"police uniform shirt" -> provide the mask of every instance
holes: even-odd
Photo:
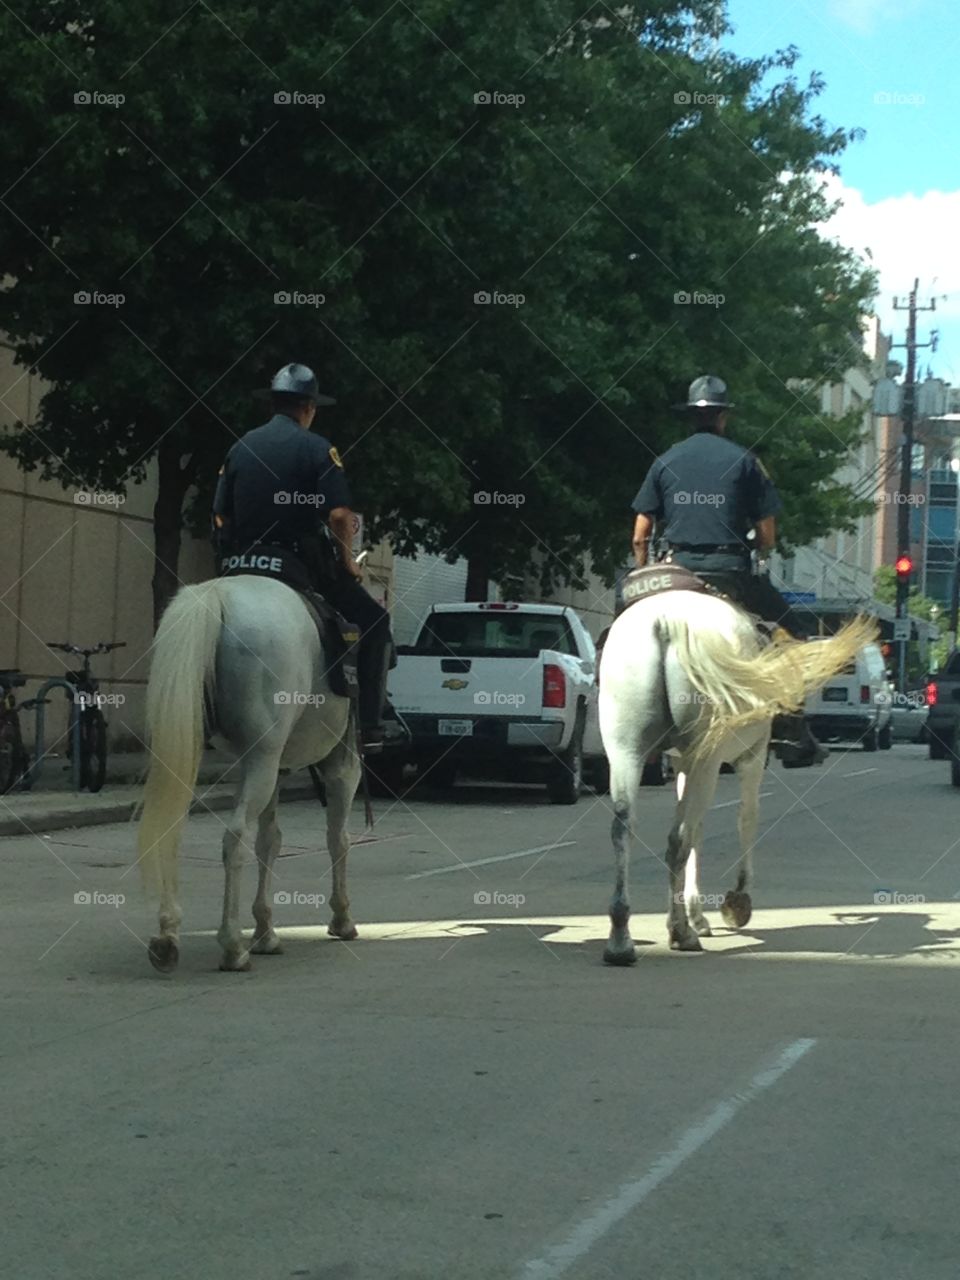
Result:
[[[714,432],[694,432],[654,461],[633,503],[633,510],[659,522],[661,535],[669,545],[696,549],[680,551],[675,558],[688,566],[705,570],[736,570],[745,568],[750,550],[745,537],[761,519],[778,514],[782,506],[777,490],[758,459],[749,450]]]
[[[229,451],[219,480],[214,506],[214,515],[228,522],[231,546],[241,551],[259,542],[293,545],[303,535],[316,533],[321,523],[325,523],[333,509],[352,506],[349,490],[337,450],[322,436],[309,432],[284,414],[277,414],[266,424],[245,434]]]

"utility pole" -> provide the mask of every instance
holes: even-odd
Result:
[[[894,310],[906,310],[908,314],[906,342],[891,345],[907,349],[902,415],[903,421],[900,480],[897,507],[897,583],[896,614],[897,620],[909,618],[908,603],[912,570],[912,559],[910,552],[910,517],[911,505],[908,501],[912,485],[912,461],[914,442],[916,353],[919,348],[933,345],[916,341],[916,317],[918,311],[933,311],[937,308],[935,298],[926,306],[919,307],[916,300],[920,280],[916,279],[905,306],[894,298]],[[901,693],[906,693],[906,660],[907,640],[899,639],[899,674],[898,685]],[[905,558],[911,567],[906,573],[898,571]]]

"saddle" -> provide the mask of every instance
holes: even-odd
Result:
[[[667,562],[663,562],[630,571],[623,580],[621,612],[638,600],[670,590],[682,590],[702,592],[724,600],[749,618],[754,627],[762,648],[773,643],[781,629],[776,622],[769,622],[750,610],[743,604],[704,580],[687,567]]]
[[[641,599],[670,590],[680,590],[708,592],[712,589],[691,570],[681,565],[660,563],[632,570],[623,578],[622,591],[622,601],[625,608]]]
[[[338,696],[355,697],[358,691],[357,652],[360,638],[357,626],[347,620],[320,594],[315,591],[308,568],[300,558],[286,547],[263,544],[254,546],[243,553],[222,556],[220,564],[220,577],[248,575],[269,577],[282,582],[299,594],[317,628],[322,648],[329,662],[327,673],[332,692]]]

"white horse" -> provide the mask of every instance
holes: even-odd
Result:
[[[349,841],[346,824],[361,775],[350,699],[332,694],[317,626],[295,590],[270,578],[240,575],[183,587],[165,612],[156,637],[147,694],[147,732],[151,755],[137,849],[148,883],[160,889],[159,935],[149,942],[149,960],[162,973],[174,970],[179,957],[178,846],[197,778],[205,734],[234,753],[240,762],[241,780],[236,805],[226,824],[222,843],[225,878],[223,917],[218,936],[223,952],[220,968],[231,972],[250,969],[249,953],[275,955],[283,950],[273,926],[268,887],[282,837],[276,819],[280,769],[319,764],[326,788],[328,846],[332,863],[331,936],[348,940],[358,936],[350,916],[345,875]],[[252,844],[259,866],[259,885],[253,908],[255,925],[252,946],[245,948],[239,924],[239,876],[247,847]]]
[[[645,758],[654,750],[671,750],[679,756],[678,803],[665,855],[670,887],[668,930],[671,949],[701,951],[700,937],[711,933],[696,886],[696,853],[701,850],[704,817],[712,801],[721,763],[732,762],[742,784],[739,824],[740,849],[735,888],[726,894],[721,910],[726,924],[742,928],[751,916],[752,851],[757,827],[760,785],[766,761],[773,714],[800,708],[806,695],[838,671],[876,634],[872,622],[858,618],[832,637],[817,643],[789,641],[762,648],[749,615],[723,599],[705,593],[676,590],[637,600],[612,625],[602,655],[599,706],[600,728],[610,767],[616,881],[610,908],[611,932],[603,957],[608,964],[633,964],[637,958],[629,930],[628,878],[630,846],[638,815],[639,786]]]

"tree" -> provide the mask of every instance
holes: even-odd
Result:
[[[8,171],[19,175],[9,193],[0,320],[21,364],[38,369],[49,386],[35,424],[0,440],[22,465],[69,483],[115,488],[140,479],[156,458],[154,607],[157,618],[175,585],[185,502],[201,524],[217,468],[234,437],[257,421],[248,393],[290,358],[310,362],[339,402],[318,424],[338,442],[373,536],[389,535],[401,554],[422,549],[470,559],[472,584],[515,575],[537,555],[543,584],[581,576],[587,555],[608,576],[622,559],[627,507],[650,459],[677,431],[665,408],[704,367],[724,374],[743,408],[742,439],[763,448],[786,501],[786,540],[850,522],[860,508],[829,479],[856,437],[852,424],[821,422],[809,388],[849,364],[871,280],[851,254],[825,242],[815,230],[828,211],[817,182],[851,136],[809,115],[819,84],[796,85],[791,51],[752,61],[705,50],[724,20],[713,0],[622,7],[588,19],[573,1],[426,0],[414,7],[322,0],[304,29],[301,6],[277,0],[266,19],[242,0],[192,8],[171,28],[166,4],[51,0],[31,17],[36,39],[8,14],[0,64],[13,104],[0,123]],[[677,293],[723,294],[718,305],[676,302]],[[123,296],[123,303],[74,303],[79,292]],[[773,68],[786,75],[773,91],[759,86]]]

